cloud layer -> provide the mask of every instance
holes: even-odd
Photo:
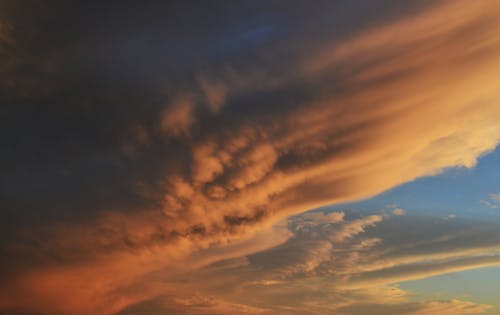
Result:
[[[2,138],[6,152],[0,157],[2,214],[0,229],[1,277],[7,285],[0,289],[0,309],[53,314],[110,314],[171,290],[162,283],[147,285],[145,279],[160,277],[168,279],[219,260],[241,257],[281,244],[291,235],[287,228],[275,224],[290,215],[327,204],[369,197],[417,177],[435,174],[448,167],[473,167],[478,157],[494,149],[500,139],[499,74],[500,68],[500,6],[491,1],[424,1],[403,6],[380,0],[377,6],[325,1],[312,8],[303,2],[269,5],[241,3],[202,5],[195,9],[180,3],[138,6],[132,3],[100,5],[97,13],[92,3],[72,7],[58,0],[32,6],[22,2],[0,4],[1,95]],[[317,270],[334,244],[344,243],[382,220],[378,215],[344,223],[323,242],[315,243],[306,257],[314,259],[283,267],[284,274],[306,274]],[[386,278],[383,267],[368,266],[349,286],[370,284]],[[184,300],[172,297],[178,304],[209,305],[216,303],[203,297]],[[433,270],[409,268],[407,275],[431,274]],[[343,219],[334,213],[321,219],[331,225]],[[469,264],[484,265],[497,262],[481,256]],[[236,302],[221,306],[253,313]],[[370,239],[360,247],[376,246],[377,239]],[[439,258],[443,268],[451,268],[451,262]],[[338,256],[348,266],[353,257]],[[454,307],[470,307],[452,300]],[[432,306],[436,311],[444,306],[436,302]]]
[[[379,314],[482,314],[492,306],[461,299],[439,297],[416,300],[412,293],[399,288],[397,283],[487,266],[498,266],[500,262],[500,237],[497,224],[419,217],[393,215],[343,216],[343,212],[324,213],[314,212],[294,217],[288,220],[288,229],[294,233],[288,241],[269,250],[240,258],[221,261],[195,271],[171,284],[177,290],[175,294],[162,295],[124,310],[121,314],[162,311],[183,314],[232,314],[236,312],[244,314],[343,314],[360,315],[368,313]]]

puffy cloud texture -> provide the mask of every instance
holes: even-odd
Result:
[[[417,1],[399,6],[387,1],[354,5],[349,1],[320,1],[313,7],[304,2],[258,4],[217,2],[193,7],[185,4],[83,3],[74,7],[63,1],[5,1],[0,3],[1,85],[0,90],[3,154],[0,158],[2,211],[0,239],[1,275],[5,284],[0,291],[0,309],[52,314],[114,314],[132,304],[169,292],[170,288],[159,281],[147,286],[147,279],[174,277],[223,259],[242,257],[283,243],[291,234],[287,228],[276,224],[288,216],[328,204],[370,197],[394,186],[451,167],[473,167],[478,157],[494,149],[500,139],[499,73],[500,67],[500,6],[493,1],[458,1]],[[285,274],[310,273],[322,266],[325,253],[382,221],[382,216],[371,216],[344,223],[324,241],[311,247],[310,259],[285,268]],[[212,305],[216,299],[171,297],[182,305]],[[382,270],[377,269],[352,283],[376,282]],[[319,219],[332,224],[344,221],[341,214],[329,214]],[[489,264],[492,258],[480,257],[470,264]],[[238,302],[221,306],[246,312]],[[369,239],[359,247],[376,246],[378,239]],[[415,277],[433,270],[410,270]],[[453,307],[470,307],[452,300]],[[426,305],[438,311],[442,304]],[[339,256],[349,262],[358,258]],[[452,268],[446,260],[442,268]]]

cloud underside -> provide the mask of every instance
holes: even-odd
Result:
[[[169,303],[189,314],[238,313],[297,312],[284,302],[278,307],[203,296],[174,296],[172,282],[179,292],[183,276],[221,260],[236,259],[282,244],[296,232],[276,223],[289,216],[323,205],[369,197],[417,177],[436,174],[448,167],[474,167],[478,157],[494,149],[500,138],[499,74],[500,66],[500,6],[492,1],[442,1],[341,36],[326,31],[307,33],[320,27],[323,20],[305,16],[304,25],[281,30],[271,42],[252,42],[252,49],[235,50],[221,60],[204,60],[203,66],[190,70],[189,78],[177,78],[175,65],[164,66],[162,54],[155,65],[154,83],[143,89],[139,69],[132,78],[121,75],[130,71],[140,49],[113,51],[104,37],[95,42],[86,37],[75,43],[61,35],[49,49],[37,40],[44,34],[20,38],[24,29],[1,14],[0,42],[8,48],[0,65],[0,75],[7,79],[6,98],[12,105],[6,112],[15,143],[4,157],[2,186],[7,218],[0,245],[4,260],[0,265],[8,285],[0,289],[0,308],[47,314],[112,314],[159,295],[159,303]],[[463,268],[497,264],[496,256],[467,257],[468,253],[432,254],[436,264],[414,266],[422,257],[399,256],[354,268],[349,261],[365,257],[347,257],[335,252],[338,243],[370,248],[379,244],[375,237],[353,245],[352,239],[384,218],[373,216],[347,222],[339,214],[323,219],[333,230],[323,242],[312,242],[307,258],[342,260],[344,272],[333,276],[349,280],[321,293],[346,301],[345,307],[333,302],[336,312],[353,313],[371,305],[353,305],[349,297],[370,295],[369,287]],[[407,314],[445,314],[445,308],[455,314],[477,314],[487,306],[452,300],[427,302],[404,302]],[[285,264],[277,271],[276,286],[294,275],[328,272],[319,270],[328,262],[309,260],[297,265]],[[322,314],[326,302],[305,299],[299,314]],[[103,61],[109,48],[114,54],[110,65],[119,61],[120,69],[96,69],[85,62]],[[205,284],[191,282],[185,291],[203,289]],[[402,314],[400,302],[387,311]],[[291,282],[291,291],[310,282]],[[142,43],[139,31],[127,37]],[[236,274],[226,282],[243,281]],[[312,282],[311,287],[323,288],[323,284]],[[387,293],[402,293],[390,286]]]

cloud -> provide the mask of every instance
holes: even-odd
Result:
[[[359,306],[347,309],[349,311],[354,311],[355,313],[362,314],[368,312],[375,314],[400,314],[417,315],[450,314],[480,314],[492,308],[487,305],[481,304],[476,304],[471,302],[456,300],[451,300],[449,301],[436,301],[420,303],[409,303],[406,305],[399,305],[383,306],[374,304]]]
[[[407,214],[406,210],[400,208],[396,208],[392,210],[392,213],[395,215],[402,216],[400,215],[405,215]]]
[[[497,203],[500,203],[500,194],[490,194],[489,196],[491,200]]]
[[[417,277],[443,274],[484,266],[475,263],[490,256],[491,262],[500,247],[500,235],[496,224],[449,221],[442,220],[438,221],[431,217],[420,217],[416,222],[407,216],[388,217],[374,224],[370,228],[340,242],[331,240],[329,236],[336,233],[344,227],[366,221],[368,217],[354,217],[333,223],[323,220],[311,221],[310,213],[289,218],[289,228],[295,235],[284,243],[266,251],[247,256],[244,262],[231,260],[214,264],[193,272],[178,283],[171,283],[177,290],[177,299],[169,297],[163,299],[164,304],[150,309],[151,313],[174,309],[191,314],[231,314],[235,310],[227,308],[232,305],[253,314],[319,314],[332,313],[360,315],[369,311],[375,314],[483,314],[493,306],[442,296],[437,300],[430,297],[418,298],[411,292],[403,290],[397,286],[396,282],[416,279],[414,271],[426,270]],[[152,301],[135,306],[135,312],[144,311],[147,304],[156,302]],[[400,232],[412,230],[416,237]],[[195,310],[178,305],[192,305]],[[195,285],[197,293],[192,293],[193,286],[189,282]],[[312,223],[303,228],[303,221]],[[379,274],[376,279],[371,276],[374,272]],[[418,228],[427,225],[429,230]],[[497,258],[494,264],[498,266],[500,262]],[[468,245],[463,239],[470,240]],[[126,311],[120,314],[130,314]]]
[[[391,209],[391,213],[394,215],[398,216],[402,216],[407,214],[407,212],[406,210],[401,208],[394,204],[390,204],[386,206],[386,208]]]
[[[187,96],[179,97],[174,101],[172,105],[168,106],[162,116],[161,121],[161,129],[166,132],[171,134],[174,136],[185,135],[189,134],[189,130],[195,122],[194,113],[193,114],[194,108],[193,101]]]
[[[491,201],[484,200],[479,201],[486,206],[492,209],[495,209],[499,207],[497,205],[490,202]]]
[[[342,226],[339,230],[335,232],[330,235],[330,240],[334,242],[342,242],[352,237],[364,232],[367,227],[373,226],[378,222],[382,221],[382,217],[377,215],[372,215],[364,218],[349,222]]]
[[[10,25],[11,49],[0,63],[0,75],[8,85],[2,86],[3,120],[1,137],[6,149],[0,160],[2,204],[0,249],[2,272],[8,283],[0,293],[0,307],[52,314],[112,314],[131,304],[159,295],[166,288],[145,281],[165,269],[171,270],[161,277],[170,279],[219,259],[228,259],[272,248],[291,236],[281,230],[276,238],[266,242],[257,236],[289,216],[324,205],[366,198],[418,177],[436,174],[449,167],[473,167],[478,157],[494,149],[500,140],[497,74],[500,66],[499,6],[491,1],[461,1],[406,5],[408,11],[396,11],[399,7],[384,1],[380,8],[348,11],[353,17],[367,16],[363,23],[351,23],[349,18],[330,16],[338,2],[313,7],[271,5],[267,10],[259,4],[229,4],[217,14],[176,3],[141,8],[104,5],[98,14],[92,5],[82,4],[78,11],[82,19],[74,17],[73,9],[57,3],[28,8],[19,3],[4,7],[0,25]],[[356,238],[384,221],[380,215],[347,221],[342,214],[308,214],[294,230],[305,234],[315,219],[324,225],[325,240],[313,240],[305,255],[286,267],[282,276],[328,274],[331,259],[342,263],[341,273],[347,276],[355,264],[373,269],[362,253],[380,245],[381,237]],[[264,21],[272,25],[270,34],[249,42],[240,36]],[[482,257],[475,261],[445,261],[438,271],[495,262]],[[339,244],[349,244],[358,250],[341,252]],[[424,271],[413,269],[401,274],[416,276]]]
[[[500,194],[491,194],[487,197],[489,197],[489,200],[481,200],[481,203],[488,207],[492,209],[495,209],[499,207],[500,203]]]
[[[203,77],[199,77],[200,88],[205,98],[207,104],[210,110],[214,113],[218,112],[224,104],[228,92],[228,88],[226,84],[213,79],[210,80]]]

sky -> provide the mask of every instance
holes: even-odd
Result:
[[[500,314],[498,301],[500,268],[500,5],[496,0],[350,1],[346,0],[196,1],[123,1],[0,0],[0,288],[0,315],[227,315],[231,314],[296,315],[391,315]]]
[[[500,148],[499,148],[479,158],[477,165],[471,168],[461,167],[447,169],[437,176],[424,177],[393,188],[367,200],[363,200],[324,208],[331,209],[346,207],[368,212],[379,209],[384,209],[403,208],[407,212],[414,214],[437,216],[450,216],[476,220],[495,221],[500,220],[500,212],[498,208],[500,204],[499,194],[500,166]]]

